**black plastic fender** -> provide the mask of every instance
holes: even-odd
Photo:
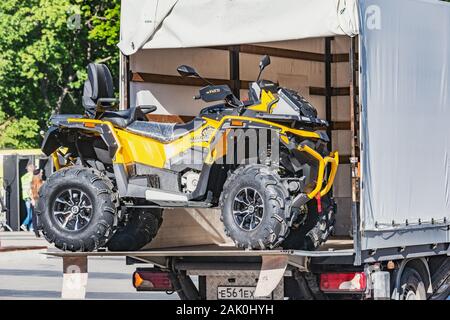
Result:
[[[62,145],[61,144],[59,140],[59,128],[55,126],[51,126],[46,133],[41,147],[43,153],[49,156]]]
[[[108,148],[108,151],[111,158],[115,158],[114,157],[118,149],[118,144],[110,128],[107,124],[98,124],[92,128],[85,127],[83,123],[78,122],[74,123],[64,122],[59,122],[57,126],[51,126],[45,135],[43,143],[41,147],[42,151],[48,156],[51,155],[54,151],[60,147],[64,147],[68,146],[67,132],[63,132],[63,129],[81,130],[85,132],[94,132],[99,134],[102,138]]]

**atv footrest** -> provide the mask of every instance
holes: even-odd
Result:
[[[151,188],[145,192],[146,200],[155,203],[161,207],[188,207],[190,208],[195,207],[202,208],[206,208],[211,206],[211,204],[202,202],[192,201],[188,201],[188,195],[184,193],[180,193]]]
[[[181,206],[185,206],[188,202],[188,198],[186,194],[162,190],[151,188],[149,188],[145,193],[146,200],[153,202],[159,205],[167,204],[171,204]]]

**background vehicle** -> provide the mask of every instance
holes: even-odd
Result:
[[[0,179],[0,231],[9,230],[11,231],[11,228],[7,225],[6,220],[7,206],[6,208],[5,201],[3,183],[2,179]]]
[[[441,28],[450,18],[450,7],[445,3],[416,0],[403,1],[361,0],[354,1],[322,1],[306,7],[304,1],[289,2],[289,10],[283,7],[286,3],[271,2],[271,10],[284,13],[283,18],[267,21],[263,40],[255,30],[268,11],[241,7],[222,7],[213,11],[246,22],[245,26],[225,23],[202,25],[201,29],[175,18],[185,12],[196,13],[189,21],[207,21],[208,11],[200,5],[180,1],[159,20],[163,22],[158,30],[141,28],[142,33],[133,36],[126,31],[139,22],[140,15],[130,7],[127,13],[134,17],[133,22],[124,18],[122,66],[124,74],[132,72],[131,82],[126,79],[122,86],[123,101],[133,105],[137,92],[156,88],[163,93],[163,85],[178,85],[171,78],[154,76],[164,74],[154,62],[161,55],[175,57],[182,53],[203,58],[218,50],[217,59],[230,58],[230,82],[243,84],[248,73],[241,61],[256,53],[269,53],[280,60],[271,66],[280,73],[267,77],[275,81],[305,81],[311,95],[318,96],[314,104],[330,123],[338,150],[349,150],[347,162],[341,158],[340,172],[334,190],[338,208],[336,224],[342,237],[348,232],[352,237],[333,239],[318,251],[258,251],[252,252],[205,248],[154,249],[147,252],[126,252],[136,262],[148,261],[159,267],[165,278],[175,275],[181,282],[171,281],[182,297],[221,298],[220,292],[235,292],[235,287],[257,287],[256,283],[245,283],[249,270],[258,275],[273,274],[280,269],[285,276],[283,296],[295,298],[316,298],[433,299],[448,296],[449,284],[449,217],[445,199],[446,181],[446,159],[449,107],[442,93],[448,91],[449,58],[448,49],[441,46],[449,36],[448,31]],[[185,280],[192,275],[200,275],[198,294]],[[424,130],[431,116],[433,120],[434,140]],[[223,56],[223,46],[212,50],[210,46],[222,46],[234,43]],[[141,279],[142,290],[151,276],[142,274]],[[336,138],[341,131],[348,133],[349,139]],[[295,28],[289,23],[283,27],[285,21],[296,21]],[[172,113],[181,115],[181,110],[174,107]],[[280,263],[268,267],[272,258]],[[338,122],[344,118],[348,122],[346,127]],[[342,190],[346,185],[350,193],[343,194]],[[352,222],[346,225],[342,222],[346,217]],[[195,82],[182,82],[186,85],[195,86]],[[178,84],[180,91],[189,90]],[[219,77],[211,70],[212,78]],[[313,24],[310,17],[321,24]],[[277,40],[281,42],[262,43]]]

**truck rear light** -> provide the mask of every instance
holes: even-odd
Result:
[[[133,275],[133,285],[137,291],[174,291],[174,288],[170,279],[169,273],[159,270],[150,270],[152,269],[140,270],[138,269]]]
[[[326,273],[320,275],[320,289],[324,292],[333,292],[337,293],[342,292],[365,292],[367,285],[367,278],[365,272],[354,272],[350,273]]]

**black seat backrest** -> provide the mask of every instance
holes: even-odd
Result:
[[[112,76],[110,71],[106,65],[102,64],[90,63],[87,68],[88,76],[88,80],[85,81],[82,101],[83,105],[86,110],[86,112],[92,116],[95,115],[97,102],[101,98],[114,98],[114,88]]]

